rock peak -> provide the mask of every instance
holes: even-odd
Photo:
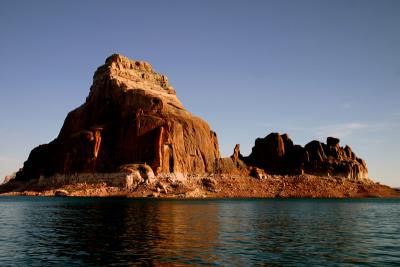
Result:
[[[105,64],[99,67],[95,73],[94,78],[94,82],[107,76],[110,78],[126,83],[127,88],[132,87],[133,90],[137,85],[141,86],[152,87],[148,89],[164,90],[171,94],[175,94],[175,91],[172,86],[168,83],[168,79],[165,75],[155,72],[152,67],[151,64],[145,61],[140,61],[132,60],[120,54],[113,54],[106,59]],[[160,87],[162,88],[155,88]]]
[[[136,61],[119,54],[112,54],[95,72],[89,95],[82,105],[69,113],[57,138],[48,144],[42,145],[33,149],[22,169],[17,175],[17,180],[27,180],[57,174],[63,174],[95,172],[113,172],[118,171],[120,166],[131,164],[146,164],[150,166],[154,173],[195,174],[212,173],[219,155],[219,150],[217,137],[206,122],[185,110],[176,95],[166,76],[155,72],[150,64],[144,61]]]
[[[150,95],[164,99],[169,106],[179,110],[184,110],[184,107],[176,96],[175,89],[169,84],[168,79],[165,75],[155,72],[151,64],[145,61],[140,61],[132,60],[120,54],[114,54],[105,59],[105,64],[99,67],[96,71],[93,78],[93,84],[90,92],[96,95],[98,90],[103,90],[105,83],[111,82],[116,85],[112,87],[118,90],[126,91],[141,90]]]
[[[136,69],[148,72],[153,72],[153,70],[151,64],[145,61],[133,60],[121,54],[115,53],[117,54],[112,54],[111,56],[107,57],[105,61],[105,65],[111,65],[114,63],[116,64],[121,63],[121,64],[133,69]]]

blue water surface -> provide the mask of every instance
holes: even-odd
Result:
[[[20,197],[0,197],[0,266],[400,266],[400,199],[360,199],[356,200],[320,199],[240,199],[218,200],[168,200],[146,199],[100,198]]]

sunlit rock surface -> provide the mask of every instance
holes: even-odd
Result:
[[[362,180],[368,178],[368,172],[365,161],[357,157],[349,146],[341,147],[339,144],[340,140],[329,136],[326,144],[318,141],[313,141],[307,144],[303,147],[299,145],[295,145],[287,134],[272,133],[264,138],[257,139],[250,155],[244,159],[247,165],[256,166],[274,174],[301,174],[305,173],[323,176],[334,176],[346,178],[354,180]]]
[[[107,172],[117,171],[121,165],[130,164],[148,164],[156,174],[163,173],[199,174],[213,172],[219,155],[219,149],[216,135],[204,120],[193,115],[187,111],[177,97],[174,89],[168,82],[167,77],[154,71],[149,63],[142,61],[133,61],[119,54],[115,54],[106,59],[105,64],[99,67],[95,73],[89,95],[84,104],[69,113],[57,138],[48,144],[41,145],[32,150],[23,168],[17,175],[17,180],[27,180],[58,173]]]

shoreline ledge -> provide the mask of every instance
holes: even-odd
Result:
[[[170,174],[157,176],[150,180],[129,181],[130,174],[124,173],[105,173],[90,174],[86,173],[74,175],[58,175],[51,177],[33,180],[27,183],[23,183],[16,181],[11,181],[0,186],[0,196],[57,196],[80,197],[112,197],[145,198],[185,199],[246,198],[400,198],[400,190],[368,180],[360,181],[354,181],[338,177],[324,177],[306,174],[296,175],[266,175],[262,180],[250,176],[218,174],[204,175],[193,175],[189,177],[176,177]]]

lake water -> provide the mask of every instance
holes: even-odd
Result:
[[[367,199],[363,200],[323,200],[315,199],[261,200],[166,200],[81,198],[11,197],[0,197],[0,266],[400,266],[400,200]]]

